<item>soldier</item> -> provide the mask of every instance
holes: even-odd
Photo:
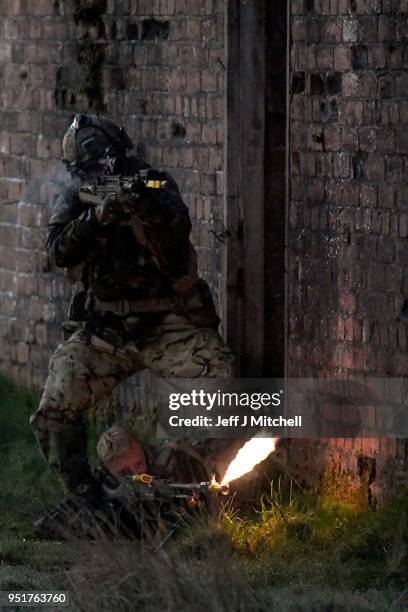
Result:
[[[97,453],[106,471],[119,479],[127,475],[147,473],[160,478],[175,480],[181,482],[207,481],[212,470],[211,457],[206,457],[199,445],[195,443],[189,444],[178,441],[167,443],[157,451],[150,445],[145,443],[142,445],[128,428],[116,422],[100,436],[97,445]],[[202,445],[208,445],[209,441],[203,441]]]
[[[232,354],[217,332],[219,321],[207,284],[197,276],[196,254],[190,242],[191,221],[172,176],[166,174],[163,189],[147,190],[139,200],[134,214],[140,230],[138,237],[120,207],[100,208],[83,204],[78,195],[80,185],[91,181],[97,176],[115,173],[130,176],[150,166],[129,154],[133,146],[124,129],[106,118],[78,114],[63,138],[63,160],[72,177],[72,183],[57,197],[49,223],[46,249],[56,266],[66,268],[71,278],[82,280],[83,289],[74,295],[69,311],[69,322],[64,328],[74,333],[60,344],[50,360],[48,376],[39,407],[31,421],[39,446],[49,465],[58,472],[66,492],[87,498],[99,497],[100,486],[92,474],[86,453],[87,439],[83,417],[87,411],[130,375],[147,368],[161,377],[231,377],[233,367]]]

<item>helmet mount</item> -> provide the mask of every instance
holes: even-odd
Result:
[[[61,158],[70,174],[84,175],[91,166],[102,166],[105,172],[109,174],[116,172],[120,166],[120,160],[126,156],[126,151],[133,148],[133,144],[123,127],[117,126],[112,120],[96,115],[85,115],[77,113],[63,138],[63,154]]]

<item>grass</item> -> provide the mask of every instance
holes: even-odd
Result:
[[[38,451],[29,422],[29,417],[35,410],[38,404],[38,398],[35,394],[16,388],[6,377],[0,377],[0,456],[1,460],[0,483],[0,501],[3,512],[10,511],[19,515],[24,512],[30,516],[45,505],[54,503],[61,494],[59,483],[45,467],[45,462]]]
[[[254,517],[244,519],[227,512],[222,519],[222,526],[235,549],[271,569],[279,584],[288,584],[299,582],[336,586],[348,590],[366,589],[373,586],[386,589],[391,585],[408,587],[408,567],[401,562],[406,552],[404,541],[408,534],[408,497],[403,497],[376,511],[334,501],[305,496],[297,498],[291,503],[279,505],[277,501],[268,500],[261,503],[261,508]]]
[[[215,612],[245,610],[408,610],[408,577],[406,561],[406,548],[408,501],[406,497],[375,512],[326,501],[298,498],[289,503],[275,499],[264,500],[259,511],[245,518],[239,516],[228,505],[215,516],[202,516],[185,522],[179,535],[160,550],[157,540],[142,544],[125,542],[82,544],[69,575],[80,610],[117,610],[207,610]]]
[[[230,501],[215,514],[185,518],[179,532],[162,544],[163,534],[154,534],[144,542],[123,540],[107,541],[99,538],[95,541],[41,542],[34,537],[30,523],[43,506],[53,504],[62,495],[58,483],[48,471],[37,449],[27,420],[39,401],[35,395],[19,390],[4,378],[0,378],[0,509],[0,590],[63,588],[70,591],[75,602],[71,609],[87,611],[188,611],[229,612],[274,610],[293,612],[303,610],[339,611],[356,610],[408,610],[408,497],[405,493],[379,508],[364,505],[358,497],[344,495],[344,484],[337,490],[328,478],[329,485],[318,494],[300,491],[295,485],[285,486],[284,480],[274,481],[268,494],[262,496],[252,509],[244,512],[235,510],[236,500]]]
[[[69,547],[65,546],[63,555],[61,544],[57,542],[40,542],[32,539],[33,531],[32,522],[42,511],[60,499],[62,493],[59,483],[46,468],[45,463],[38,450],[29,423],[29,418],[37,406],[38,398],[35,394],[16,388],[7,378],[0,376],[0,523],[0,590],[46,590],[59,588],[63,585],[69,557]]]

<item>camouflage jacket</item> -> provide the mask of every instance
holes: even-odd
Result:
[[[196,254],[190,242],[191,223],[187,208],[183,202],[174,179],[167,175],[165,188],[153,192],[139,217],[149,244],[154,248],[154,253],[145,245],[139,244],[130,226],[112,223],[103,226],[96,220],[92,209],[80,201],[78,195],[79,181],[74,181],[57,197],[48,228],[47,252],[58,267],[71,268],[82,265],[82,280],[86,289],[90,289],[98,299],[108,301],[170,295],[173,291],[173,283],[178,279],[196,274]],[[132,176],[138,170],[149,166],[133,158],[129,158],[127,174]]]

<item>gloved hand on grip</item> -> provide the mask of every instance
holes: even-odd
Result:
[[[115,223],[126,218],[126,214],[122,207],[118,201],[115,195],[110,195],[105,198],[103,202],[95,207],[95,217],[98,222],[103,225]]]

